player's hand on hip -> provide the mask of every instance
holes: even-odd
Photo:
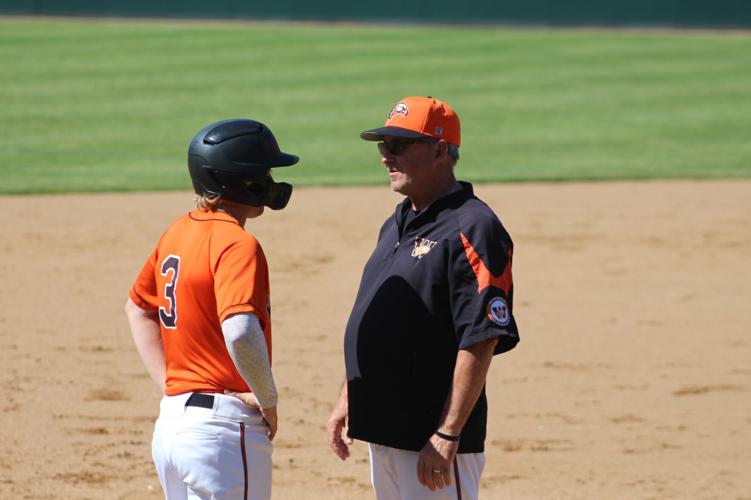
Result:
[[[265,423],[269,428],[268,434],[269,440],[273,440],[278,428],[278,419],[276,406],[268,408],[262,408],[258,402],[255,396],[252,392],[237,392],[226,390],[223,392],[227,395],[235,397],[239,399],[249,407],[260,411]]]
[[[277,406],[266,408],[259,408],[265,422],[269,429],[267,434],[270,441],[273,440],[277,432],[278,425]]]
[[[350,455],[349,447],[352,443],[352,439],[346,436],[346,430],[348,411],[345,396],[344,404],[340,398],[331,414],[327,423],[327,430],[330,442],[330,446],[334,453],[342,460],[346,460]]]
[[[452,463],[458,450],[459,441],[447,441],[433,434],[420,452],[417,464],[417,476],[420,483],[430,490],[434,491],[451,485],[451,475]]]
[[[260,410],[260,406],[255,396],[252,392],[236,392],[228,390],[225,390],[224,393],[226,395],[232,396],[241,400],[245,404],[249,407],[255,409]]]

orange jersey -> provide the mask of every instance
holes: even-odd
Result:
[[[271,354],[271,330],[268,267],[262,248],[256,239],[242,228],[236,220],[226,213],[195,210],[180,218],[163,234],[154,251],[148,258],[130,291],[130,297],[139,307],[157,311],[166,359],[166,394],[171,396],[188,392],[222,392],[226,389],[243,392],[251,390],[236,369],[226,348],[220,323],[233,314],[250,312],[257,316],[263,329],[270,358]]]

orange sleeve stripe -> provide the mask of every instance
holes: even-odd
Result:
[[[511,265],[511,251],[509,251],[508,257],[508,261],[502,273],[498,276],[493,275],[482,260],[466,236],[462,233],[459,233],[470,265],[476,277],[478,284],[478,295],[486,288],[492,286],[499,288],[508,296],[512,284]]]

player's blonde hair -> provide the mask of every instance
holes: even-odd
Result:
[[[222,199],[220,195],[213,195],[204,193],[196,196],[195,200],[197,208],[201,210],[210,211],[214,211]]]

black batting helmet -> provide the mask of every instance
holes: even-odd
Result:
[[[188,152],[188,166],[194,189],[197,194],[219,195],[228,200],[252,206],[267,206],[275,210],[285,208],[291,195],[292,189],[291,184],[274,182],[270,173],[270,168],[294,165],[300,160],[297,156],[281,152],[274,136],[270,129],[258,121],[243,119],[233,119],[216,122],[202,129],[191,141]]]

